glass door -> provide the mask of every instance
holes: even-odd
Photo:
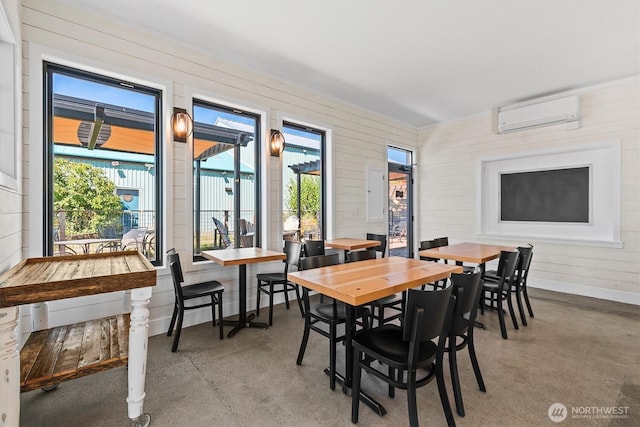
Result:
[[[388,204],[389,220],[388,224],[389,248],[389,256],[413,257],[413,213],[412,186],[413,182],[412,171],[412,152],[393,147],[388,147]]]

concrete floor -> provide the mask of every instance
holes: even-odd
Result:
[[[501,339],[496,313],[490,311],[480,318],[488,327],[476,333],[478,358],[487,388],[486,394],[479,391],[465,350],[459,357],[459,367],[467,416],[455,418],[458,426],[534,426],[555,425],[547,415],[550,404],[563,403],[570,416],[559,425],[583,426],[587,425],[640,426],[640,315],[638,307],[532,289],[532,304],[536,317],[518,331],[508,322],[509,340]],[[304,325],[296,306],[288,311],[281,305],[276,307],[273,326],[267,330],[243,329],[234,338],[218,341],[217,330],[206,324],[184,329],[178,352],[170,353],[171,339],[163,335],[150,337],[146,389],[145,412],[151,413],[151,426],[350,426],[351,399],[339,391],[331,391],[323,370],[328,364],[328,344],[325,338],[312,332],[302,367],[294,364]],[[53,392],[34,391],[21,394],[21,426],[129,426],[126,402],[127,368],[119,368],[63,383]],[[408,426],[406,393],[398,390],[395,399],[386,397],[386,385],[365,375],[363,387],[386,407],[388,413],[381,418],[361,404],[359,426]],[[418,391],[419,418],[422,425],[446,426],[434,381]],[[612,406],[627,414],[625,418],[573,418],[572,411],[608,411]],[[337,360],[342,361],[344,353],[340,347]],[[447,376],[449,396],[452,400],[451,387]]]

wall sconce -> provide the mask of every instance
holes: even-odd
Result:
[[[278,130],[272,129],[270,136],[270,152],[271,156],[278,157],[281,155],[284,150],[285,139],[283,134]]]
[[[192,134],[193,128],[193,121],[191,117],[185,109],[178,108],[174,107],[172,116],[171,117],[171,126],[173,133],[173,140],[179,142],[186,142],[188,136]]]

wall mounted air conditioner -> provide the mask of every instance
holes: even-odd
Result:
[[[536,127],[565,123],[565,129],[575,129],[580,127],[580,104],[578,96],[567,96],[569,97],[558,98],[545,101],[522,104],[507,107],[503,107],[498,110],[498,133],[505,133],[528,129]]]

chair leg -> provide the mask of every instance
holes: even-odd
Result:
[[[483,379],[479,366],[475,350],[475,347],[473,335],[473,331],[471,329],[468,333],[468,340],[467,345],[472,365],[478,384],[479,388],[482,392],[486,392],[486,388]]]
[[[307,344],[309,336],[310,328],[310,320],[309,318],[305,316],[305,323],[303,335],[299,351],[296,362],[297,365],[301,365],[302,363]]]
[[[216,323],[216,317],[215,312],[216,302],[216,298],[215,294],[213,294],[209,297],[211,298],[211,303],[212,321],[212,325],[215,329]]]
[[[388,394],[390,398],[394,398],[395,396],[395,387],[390,384],[388,386]],[[395,368],[389,367],[388,370],[388,374],[390,378],[392,378],[396,379],[396,372]],[[399,370],[398,375],[402,372],[400,371]]]
[[[465,415],[458,370],[457,365],[456,335],[448,337],[450,338],[448,343],[449,347],[449,361],[450,373],[452,385],[456,407],[457,412],[459,416],[464,417]]]
[[[455,427],[455,422],[446,389],[445,384],[442,363],[443,365],[443,356],[441,353],[436,359],[436,378],[437,384],[442,406],[444,411],[446,420],[449,427]]]
[[[269,316],[268,325],[272,327],[273,310],[274,286],[273,282],[269,282]]]
[[[224,337],[223,323],[223,310],[222,297],[222,293],[220,293],[218,297],[218,302],[219,322],[219,338],[221,341]]]
[[[409,416],[410,426],[418,426],[417,400],[416,399],[416,374],[415,369],[407,373],[407,397]]]
[[[351,420],[354,424],[358,422],[359,408],[359,400],[361,377],[361,373],[360,360],[362,356],[362,353],[356,349],[354,349],[354,365],[352,381],[352,411]]]
[[[171,350],[172,352],[176,352],[177,350],[180,337],[183,320],[184,314],[184,310],[181,308],[178,314],[178,316],[176,330],[173,341]]]
[[[523,288],[523,293],[525,302],[527,306],[530,317],[534,318],[534,314],[532,310],[528,295],[527,288],[525,285]]]
[[[510,315],[511,318],[515,329],[518,330],[519,328],[515,314],[515,311],[513,305],[511,292],[510,289],[507,293],[506,300],[507,298],[507,303]]]
[[[502,305],[502,298],[499,298],[498,301],[498,308],[497,308],[501,332],[503,339],[507,339],[507,334],[504,316],[504,311]]]
[[[519,284],[516,289],[516,300],[518,309],[523,326],[528,326],[523,306],[522,299],[521,288]]]
[[[287,310],[290,309],[290,306],[288,294],[287,284],[285,283],[283,286],[285,301],[285,305]]]
[[[178,311],[179,309],[177,299],[174,304],[174,308],[172,316],[167,334],[167,336],[171,336],[172,335],[176,320]]]
[[[302,299],[300,294],[299,285],[296,284],[295,287],[296,296],[298,304],[300,311],[302,317],[304,317],[304,307],[303,309]]]
[[[257,281],[257,286],[256,309],[256,316],[259,317],[260,313],[261,293],[261,287],[262,281],[260,280]]]

